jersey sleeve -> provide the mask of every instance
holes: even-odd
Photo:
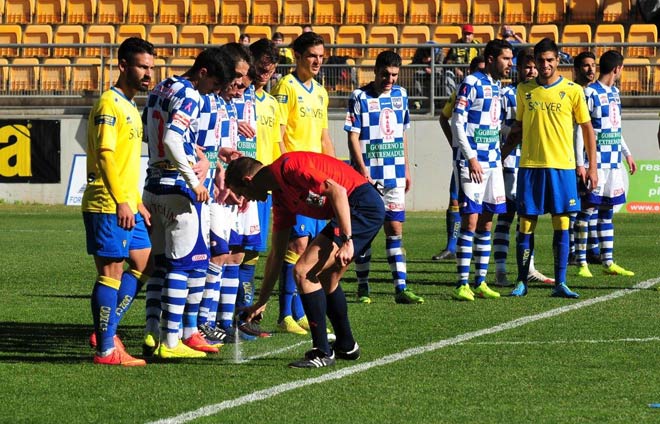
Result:
[[[118,134],[117,110],[114,106],[114,104],[106,101],[101,101],[94,113],[93,120],[96,131],[96,140],[98,140],[97,151],[106,150],[115,151],[117,142]]]
[[[358,91],[354,91],[349,99],[347,112],[346,119],[344,126],[344,130],[347,132],[353,132],[360,133],[362,128],[361,115],[361,104]]]
[[[278,84],[274,87],[271,94],[276,98],[279,109],[281,121],[281,125],[285,125],[288,121],[290,112],[293,105],[293,97],[294,93],[289,89],[289,85],[285,83],[285,78],[282,78]]]
[[[578,87],[574,90],[573,99],[573,104],[574,118],[576,123],[581,124],[591,121],[591,118],[583,90]]]

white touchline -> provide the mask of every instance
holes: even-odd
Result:
[[[559,340],[537,341],[506,341],[484,342],[474,342],[464,343],[461,345],[543,345],[566,344],[589,344],[622,343],[638,343],[655,342],[660,341],[660,337],[650,337],[646,338],[631,338],[609,339],[595,339],[573,340]]]
[[[315,384],[339,379],[366,371],[372,368],[385,365],[457,344],[479,337],[517,328],[533,322],[557,316],[572,311],[625,296],[643,289],[647,289],[660,282],[660,276],[637,284],[630,289],[618,290],[607,295],[581,301],[537,314],[523,317],[489,328],[470,332],[423,346],[407,349],[401,352],[385,356],[373,361],[343,368],[317,377],[294,381],[264,389],[230,400],[207,406],[169,418],[162,419],[148,424],[175,424],[188,422],[199,418],[216,414],[224,410],[233,408],[257,401],[271,398],[279,394]]]

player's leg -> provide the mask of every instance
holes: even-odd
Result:
[[[456,248],[458,237],[460,231],[461,219],[460,210],[458,200],[459,182],[454,172],[451,173],[450,180],[449,198],[448,207],[446,214],[446,225],[447,243],[446,248],[436,255],[432,256],[432,260],[456,260]]]
[[[493,240],[493,254],[496,267],[496,277],[495,281],[496,285],[503,287],[510,286],[514,284],[507,279],[506,261],[508,256],[508,252],[510,244],[510,230],[515,214],[515,204],[507,198],[507,213],[497,215],[497,219],[495,229]]]
[[[516,287],[513,290],[510,295],[516,297],[526,296],[527,292],[527,288],[530,260],[534,247],[534,238],[533,236],[539,214],[543,214],[544,203],[545,177],[543,170],[539,169],[519,168],[516,192],[517,209],[519,216],[519,229],[516,236],[516,259],[518,270]]]
[[[599,202],[598,213],[598,235],[601,245],[600,250],[605,273],[611,275],[634,276],[634,272],[626,269],[615,263],[613,256],[614,240],[613,206],[625,203],[625,187],[623,177],[625,170],[621,168],[599,169],[599,186],[603,185],[602,189],[598,191],[603,195]]]
[[[589,221],[594,212],[594,208],[588,205],[584,199],[583,202],[583,209],[577,214],[575,224],[575,254],[578,265],[578,276],[589,278],[593,276],[589,269],[587,259],[587,251],[588,235]]]
[[[372,302],[370,295],[369,276],[371,259],[372,253],[370,248],[362,255],[355,258],[355,269],[358,287],[357,288],[357,292],[358,302],[368,304]]]
[[[600,221],[599,213],[601,209],[595,208],[593,212],[589,217],[588,222],[588,227],[587,250],[586,254],[587,256],[587,262],[591,264],[602,264],[601,255],[599,245],[599,240],[598,225]]]
[[[468,167],[458,167],[456,164],[454,173],[460,177],[459,201],[461,205],[461,224],[456,251],[458,280],[452,295],[455,299],[473,301],[474,295],[469,286],[469,275],[470,267],[473,255],[473,248],[474,234],[477,228],[478,214],[482,212],[481,195],[485,186],[483,184],[472,182]]]

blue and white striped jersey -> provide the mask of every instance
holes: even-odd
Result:
[[[256,107],[256,99],[253,85],[251,85],[245,89],[242,97],[238,98],[232,99],[232,103],[234,104],[236,109],[238,122],[247,122],[253,129],[256,133],[257,126]],[[256,136],[248,139],[243,135],[239,133],[238,150],[245,156],[256,158]]]
[[[510,85],[502,89],[502,96],[501,100],[502,106],[502,116],[501,143],[503,143],[508,135],[515,121],[517,107],[516,100],[517,86]],[[517,145],[515,149],[503,160],[503,167],[505,172],[513,172],[519,167],[520,157],[520,145]]]
[[[454,142],[459,146],[455,160],[460,162],[476,157],[482,166],[486,168],[501,168],[500,134],[501,124],[501,85],[499,81],[493,81],[491,77],[481,72],[475,72],[464,79],[459,88],[452,117],[452,129]]]
[[[212,182],[215,175],[215,171],[218,158],[218,147],[220,140],[220,122],[218,110],[218,97],[214,94],[202,95],[203,103],[200,115],[200,124],[199,135],[197,143],[204,148],[204,153],[209,161],[210,165],[206,180],[204,184],[212,195],[213,184]]]
[[[238,150],[238,121],[236,107],[232,101],[226,101],[218,96],[218,107],[221,123],[219,147],[225,147]]]
[[[603,85],[599,80],[585,87],[585,95],[592,123],[596,136],[598,168],[606,169],[609,168],[620,168],[622,160],[622,146],[623,140],[621,122],[621,104],[618,87],[612,86],[610,87]],[[586,157],[584,162],[588,163]]]
[[[359,133],[359,137],[363,159],[370,172],[371,179],[382,184],[386,189],[395,187],[406,188],[406,160],[404,146],[404,133],[410,126],[410,116],[408,106],[408,97],[405,88],[394,84],[389,93],[383,93],[377,96],[373,88],[373,83],[353,91],[349,100],[347,115],[344,127],[344,131]]]

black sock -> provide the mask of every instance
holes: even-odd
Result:
[[[329,355],[332,353],[327,339],[326,312],[327,306],[325,293],[322,288],[314,292],[300,295],[304,308],[310,327],[310,331],[312,335],[313,347],[318,349]]]
[[[348,310],[345,295],[340,285],[336,289],[333,293],[327,295],[327,315],[331,322],[337,339],[334,346],[343,351],[350,351],[354,348],[355,341],[353,337],[348,317]]]

